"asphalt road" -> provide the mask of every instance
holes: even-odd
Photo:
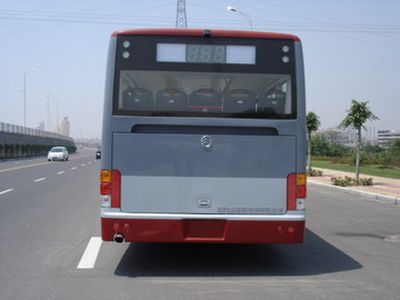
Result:
[[[321,188],[310,188],[307,203],[308,212],[306,242],[302,245],[174,245],[102,243],[94,258],[94,266],[85,269],[77,268],[85,255],[88,242],[100,236],[98,189],[99,162],[94,159],[94,151],[84,151],[71,156],[68,162],[48,162],[43,158],[29,160],[0,162],[0,299],[325,299],[400,299],[400,241],[384,241],[394,235],[400,234],[400,205],[391,205]]]

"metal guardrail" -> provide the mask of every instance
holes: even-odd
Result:
[[[37,129],[29,128],[17,125],[1,122],[0,123],[0,132],[23,135],[50,138],[67,140],[74,143],[74,139],[70,137],[63,135],[51,132],[41,130]]]

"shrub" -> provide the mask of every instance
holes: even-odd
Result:
[[[359,180],[359,184],[365,186],[372,186],[373,184],[373,179],[371,178],[360,178]]]
[[[318,133],[314,135],[313,134],[311,141],[311,152],[313,156],[324,156],[333,157],[335,156],[340,157],[349,156],[353,151],[351,148],[334,143],[329,141],[327,134],[323,133]]]
[[[348,177],[350,176],[345,176],[344,178],[340,177],[333,177],[332,176],[331,181],[333,185],[345,187],[350,186],[356,186],[360,185],[365,186],[372,186],[373,184],[373,179],[371,178],[360,178],[358,181],[354,178]]]
[[[351,177],[345,176],[344,178],[340,177],[332,177],[331,180],[332,184],[336,186],[340,186],[344,187],[353,185],[352,182],[353,181]]]
[[[309,172],[308,173],[309,176],[314,177],[318,177],[323,175],[323,171],[321,170],[310,168]]]
[[[387,151],[384,152],[379,154],[379,164],[380,164],[382,168],[388,168],[392,166],[393,162],[393,158],[391,154]]]

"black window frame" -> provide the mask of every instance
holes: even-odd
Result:
[[[281,119],[297,119],[297,98],[294,41],[289,39],[255,39],[211,37],[171,36],[127,35],[118,35],[115,57],[114,79],[113,92],[113,115],[140,116],[163,116],[186,117],[219,118]],[[167,71],[202,72],[225,73],[238,73],[290,75],[291,81],[291,114],[279,115],[266,112],[246,113],[208,112],[204,112],[188,111],[184,112],[172,111],[139,111],[122,109],[118,108],[120,77],[121,71]],[[256,62],[254,65],[248,64],[221,64],[165,62],[157,62],[156,57],[157,43],[195,44],[214,45],[221,45],[256,46]],[[125,59],[121,56],[124,51],[129,51],[136,57],[140,57],[140,60]],[[289,57],[289,62],[285,64],[282,60],[283,55]],[[130,45],[127,49],[122,45],[124,41],[129,41]],[[289,46],[289,52],[283,52],[283,46]]]

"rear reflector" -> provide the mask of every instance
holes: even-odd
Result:
[[[297,201],[297,199],[302,198],[306,198],[306,174],[302,173],[292,173],[288,175],[287,180],[287,210],[293,210],[304,209],[304,203],[304,199],[302,199],[303,201]]]
[[[116,208],[120,208],[120,194],[121,176],[120,172],[117,170],[101,170],[100,173],[100,194],[104,196],[111,196],[111,207]]]

